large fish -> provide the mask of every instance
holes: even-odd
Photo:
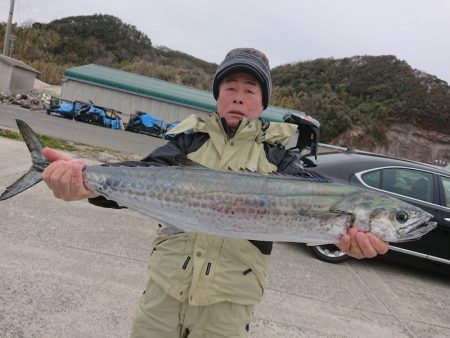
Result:
[[[121,205],[137,211],[161,222],[175,226],[187,232],[199,232],[257,240],[298,242],[316,244],[337,243],[350,227],[356,227],[363,231],[370,231],[382,239],[391,242],[397,242],[416,239],[435,228],[436,222],[429,222],[432,215],[414,206],[389,196],[350,186],[334,183],[314,176],[301,178],[277,174],[265,175],[254,173],[211,170],[203,167],[179,166],[149,166],[86,166],[83,171],[84,184],[90,189]],[[31,153],[33,164],[28,172],[5,190],[0,199],[5,200],[25,190],[41,180],[41,174],[49,163],[41,153],[44,146],[25,122],[17,120],[18,127]]]

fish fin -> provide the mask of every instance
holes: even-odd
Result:
[[[319,242],[310,242],[306,243],[306,246],[315,246],[326,245],[335,244],[338,242],[334,243],[330,243],[329,241],[322,242],[318,241]]]
[[[34,185],[38,183],[42,180],[42,172],[35,171],[32,166],[29,171],[12,184],[6,188],[6,189],[0,196],[0,201],[8,199],[20,193]]]
[[[265,174],[256,170],[253,170],[249,168],[244,168],[242,167],[237,170],[230,167],[228,167],[227,170],[232,171],[234,171],[239,173],[243,173],[258,174],[260,175]]]
[[[175,158],[175,160],[178,166],[183,166],[201,168],[205,169],[208,167],[203,166],[203,165],[188,158],[187,156],[183,155],[177,155]]]
[[[42,154],[42,150],[46,147],[39,139],[36,134],[27,123],[20,119],[16,119],[16,123],[23,138],[30,152],[32,159],[33,163],[38,162],[48,162]]]
[[[28,172],[6,188],[6,189],[0,196],[0,201],[8,199],[20,193],[41,181],[42,179],[42,173],[49,164],[48,160],[42,155],[42,151],[45,146],[39,139],[35,133],[23,120],[16,119],[16,122],[24,140],[30,152],[33,163]]]

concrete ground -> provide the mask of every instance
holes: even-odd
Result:
[[[138,299],[146,283],[146,270],[149,245],[157,227],[151,220],[129,210],[108,210],[92,206],[85,202],[65,202],[55,199],[44,184],[40,183],[22,194],[0,203],[0,337],[127,337]],[[262,303],[256,306],[250,338],[283,337],[450,337],[450,284],[447,277],[378,260],[362,261],[353,260],[339,265],[332,265],[314,259],[306,248],[300,245],[275,243],[268,288]],[[0,192],[28,169],[31,161],[24,143],[0,137]]]

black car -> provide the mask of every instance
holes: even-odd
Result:
[[[387,194],[415,205],[434,215],[434,220],[438,222],[438,227],[417,241],[390,244],[390,250],[387,256],[393,255],[402,259],[413,256],[450,266],[450,171],[436,166],[381,155],[342,148],[334,147],[335,148],[318,155],[317,166],[309,169],[333,179],[337,182],[361,187]],[[335,263],[343,261],[350,258],[334,245],[311,246],[314,255],[322,260]]]

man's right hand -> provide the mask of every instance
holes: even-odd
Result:
[[[84,161],[71,158],[51,148],[47,147],[43,149],[43,154],[51,163],[44,171],[42,175],[43,180],[52,191],[55,197],[59,198],[66,201],[71,201],[80,200],[88,198],[93,198],[99,196],[99,194],[87,189],[84,184],[82,174],[82,170],[84,167]]]

